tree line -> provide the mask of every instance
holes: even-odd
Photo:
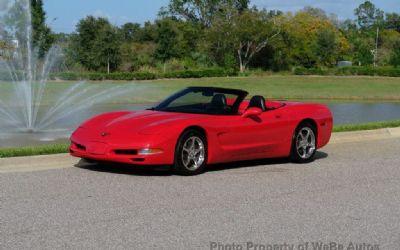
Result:
[[[170,0],[169,4],[161,9],[156,20],[147,22],[142,25],[137,23],[126,23],[120,26],[113,25],[104,17],[87,16],[79,21],[74,32],[70,34],[52,34],[44,21],[45,16],[41,0],[31,0],[33,13],[34,39],[43,53],[56,41],[63,49],[67,68],[72,71],[121,72],[159,72],[216,67],[237,70],[243,72],[250,68],[277,71],[290,70],[294,67],[314,68],[323,67],[335,67],[338,61],[350,61],[355,65],[400,66],[400,13],[385,13],[379,9],[370,1],[366,1],[354,10],[354,19],[340,20],[333,14],[327,14],[323,9],[308,7],[294,13],[262,9],[252,6],[249,0]]]

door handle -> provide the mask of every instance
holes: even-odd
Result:
[[[276,118],[279,119],[281,118],[281,114],[279,114],[275,115]]]

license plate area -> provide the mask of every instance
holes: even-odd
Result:
[[[107,149],[107,145],[104,143],[96,142],[92,142],[88,145],[87,150],[88,152],[92,154],[99,155],[103,155],[105,154]]]

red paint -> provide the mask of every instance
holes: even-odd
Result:
[[[269,110],[262,113],[257,107],[247,111],[247,118],[243,114],[249,102],[246,100],[241,103],[238,115],[216,115],[194,114],[154,111],[149,110],[139,111],[112,112],[97,116],[85,122],[72,134],[70,152],[73,156],[95,160],[117,162],[138,165],[165,165],[173,164],[176,144],[180,136],[185,129],[193,126],[203,129],[206,135],[208,147],[208,163],[216,163],[263,158],[284,157],[289,156],[294,131],[301,121],[308,119],[313,121],[317,127],[317,148],[321,148],[329,142],[332,129],[332,115],[330,111],[325,105],[288,102],[266,101],[266,105]],[[161,153],[149,155],[138,155],[138,150],[144,148],[162,150]]]

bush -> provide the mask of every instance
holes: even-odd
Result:
[[[0,70],[0,81],[11,81],[21,79],[24,77],[24,73],[21,71],[13,71],[12,73],[9,71],[4,70]],[[18,79],[13,79],[13,78],[17,78]]]
[[[294,74],[297,75],[328,75],[329,73],[326,69],[318,68],[308,68],[298,67],[294,69]]]
[[[390,67],[372,67],[366,66],[364,67],[352,67],[332,68],[328,69],[314,68],[294,68],[294,75],[334,75],[351,76],[355,75],[374,76],[400,77],[400,68]]]
[[[72,72],[63,72],[58,74],[52,75],[51,74],[51,79],[56,79],[58,78],[64,80],[80,80],[80,75],[76,73]]]
[[[193,78],[212,77],[219,77],[232,76],[236,76],[238,72],[226,70],[221,68],[209,68],[211,69],[196,70],[192,70],[178,71],[168,72],[164,74],[164,78]]]
[[[216,77],[233,76],[238,74],[234,71],[231,71],[220,68],[209,68],[211,69],[195,70],[174,71],[161,74],[163,73],[158,74],[150,72],[116,72],[108,74],[106,73],[85,73],[83,74],[71,72],[65,72],[52,75],[52,79],[71,80],[79,80],[83,79],[96,81],[103,80],[124,80],[128,81],[135,80],[151,80],[159,78],[191,78],[212,77]]]

